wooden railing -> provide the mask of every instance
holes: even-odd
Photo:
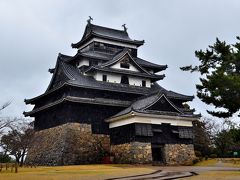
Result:
[[[8,171],[6,172],[18,173],[18,164],[16,163],[0,163],[0,173],[6,171],[4,172]]]

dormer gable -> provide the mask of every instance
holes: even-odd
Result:
[[[142,110],[147,111],[162,111],[173,112],[182,114],[182,113],[168,98],[163,94],[152,103],[142,109]]]
[[[106,67],[110,68],[117,69],[125,70],[138,72],[145,73],[149,75],[152,74],[146,70],[134,60],[134,59],[131,55],[127,48],[122,51],[122,52],[118,54],[111,60],[107,62],[100,65],[102,67]]]

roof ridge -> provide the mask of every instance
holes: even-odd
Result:
[[[78,48],[92,37],[96,37],[105,38],[110,40],[133,44],[137,46],[138,47],[144,44],[144,40],[141,41],[130,38],[128,32],[124,30],[115,29],[103,26],[92,24],[88,24],[86,25],[84,33],[80,41],[76,43],[72,43],[71,47],[72,46],[74,48]]]
[[[90,28],[92,25],[93,27],[102,28],[110,30],[118,31],[128,34],[126,31],[118,29],[110,28],[111,27],[102,26],[94,24],[90,23],[92,24],[88,24]]]

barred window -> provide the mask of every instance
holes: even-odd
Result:
[[[194,137],[192,128],[184,127],[178,127],[179,133],[179,138],[192,139],[194,138],[192,137]]]
[[[103,75],[102,78],[102,80],[106,82],[107,80],[107,75]]]
[[[152,129],[152,128],[151,124],[135,124],[135,127],[136,135],[141,136],[153,136]]]

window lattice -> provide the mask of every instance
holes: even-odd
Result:
[[[135,129],[136,127],[136,135],[141,136],[153,136],[152,130],[152,126],[149,124],[136,124]]]
[[[193,136],[193,132],[192,128],[181,127],[177,128],[179,129],[179,138],[181,138],[192,139],[194,135]]]

